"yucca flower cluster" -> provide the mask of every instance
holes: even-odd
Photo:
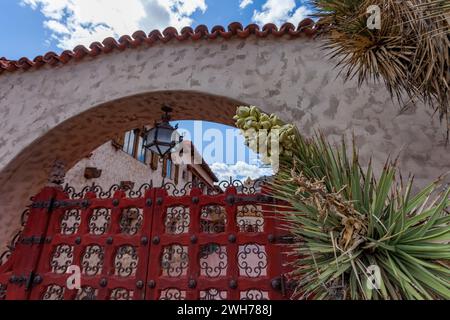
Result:
[[[277,116],[273,114],[269,115],[263,112],[255,106],[239,106],[233,120],[236,120],[236,127],[239,128],[246,141],[247,146],[255,152],[260,154],[263,162],[267,164],[271,164],[271,158],[276,151],[280,157],[288,157],[292,156],[293,144],[295,141],[295,127],[291,124],[286,124]],[[276,138],[278,143],[274,143]]]

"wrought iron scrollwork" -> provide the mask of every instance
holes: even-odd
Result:
[[[200,292],[200,300],[226,300],[227,298],[227,291],[221,291],[218,289],[214,288],[210,288],[209,290],[203,291]]]
[[[112,185],[108,190],[104,190],[100,185],[93,184],[89,186],[85,186],[81,191],[77,192],[75,188],[66,184],[64,190],[64,192],[68,195],[70,199],[77,200],[85,198],[87,193],[94,193],[98,198],[102,199],[111,198],[116,190],[123,190],[130,199],[139,198],[143,196],[147,190],[153,188],[153,183],[152,182],[148,183],[145,183],[140,186],[136,190],[133,188],[122,189],[120,185],[116,184]]]
[[[268,292],[257,289],[253,289],[247,291],[241,292],[241,300],[253,300],[251,301],[260,300],[268,300]]]
[[[205,233],[220,233],[225,231],[225,227],[227,222],[225,208],[219,205],[209,205],[203,207],[201,211],[200,220],[201,231]]]
[[[92,188],[91,192],[95,192],[100,199],[107,199],[113,197],[114,193],[119,190],[120,190],[120,185],[114,184],[108,190],[104,190],[99,186],[97,185]]]
[[[75,298],[75,300],[96,300],[98,292],[98,290],[92,287],[88,286],[84,286],[79,289]]]
[[[256,244],[248,244],[239,247],[238,258],[238,263],[240,270],[241,276],[246,276],[251,278],[255,278],[267,274],[267,255],[264,246]]]
[[[21,220],[21,227],[24,227],[26,224],[27,223],[30,212],[30,209],[28,208],[26,209],[22,212],[20,222]]]
[[[212,195],[217,193],[219,189],[212,187],[209,185],[203,182],[197,182],[195,183],[191,181],[180,187],[171,182],[167,182],[162,185],[162,188],[166,190],[169,195],[177,197],[184,196],[188,195],[190,191],[194,188],[198,188],[202,190],[208,194],[208,195]]]
[[[267,182],[267,178],[261,178],[251,182],[251,184],[245,183],[240,180],[230,178],[229,180],[225,180],[220,182],[214,186],[211,186],[203,182],[188,182],[182,186],[176,185],[171,182],[166,182],[161,185],[161,188],[165,189],[170,196],[186,196],[194,188],[198,188],[204,191],[205,194],[214,195],[219,193],[229,187],[235,187],[238,191],[238,193],[247,194],[254,194],[259,192],[263,184]],[[87,193],[95,193],[98,198],[102,199],[111,198],[116,190],[124,190],[129,198],[141,198],[145,193],[145,191],[154,187],[153,182],[151,181],[148,183],[144,183],[136,189],[135,188],[121,189],[121,186],[117,184],[112,185],[108,190],[104,190],[103,187],[94,183],[90,186],[86,186],[79,192],[73,187],[66,184],[64,190],[71,200],[72,199],[76,200],[85,198]]]
[[[6,298],[7,289],[7,285],[5,284],[0,284],[0,300],[5,300]]]
[[[182,291],[176,288],[168,288],[170,289],[163,290],[161,291],[161,295],[159,299],[160,300],[185,300],[186,298],[186,292],[184,291]]]
[[[6,250],[4,251],[0,254],[0,266],[1,266],[7,262],[15,249],[16,245],[20,238],[22,233],[22,231],[20,231],[16,233],[13,238],[9,245],[6,246]]]
[[[6,248],[7,249],[0,253],[0,266],[1,266],[7,262],[11,256],[16,247],[16,245],[21,237],[23,229],[25,226],[28,219],[30,213],[30,209],[28,208],[22,212],[20,220],[21,224],[21,228],[14,235],[12,239],[6,247]]]
[[[226,275],[226,273],[228,262],[226,247],[213,243],[201,246],[200,257],[200,267],[202,275],[204,275],[210,278],[215,278]]]
[[[109,227],[111,219],[111,210],[107,208],[98,208],[93,210],[93,212],[89,220],[89,229],[91,234],[97,235],[101,235],[105,234]]]
[[[70,265],[72,265],[73,259],[73,249],[75,249],[71,246],[66,244],[63,244],[56,247],[53,253],[50,264],[53,273],[62,274],[66,273],[67,270]]]
[[[162,187],[165,191],[166,190],[169,195],[178,197],[187,195],[188,193],[192,188],[192,183],[190,182],[186,184],[182,187],[180,188],[173,183],[169,182],[167,182],[162,185]]]
[[[43,295],[42,300],[64,300],[64,296],[65,288],[58,285],[49,285]]]
[[[122,212],[121,219],[119,224],[120,224],[121,233],[127,234],[129,235],[133,235],[137,234],[141,227],[143,222],[143,218],[142,209],[138,208],[127,208],[122,210]]]
[[[263,177],[258,179],[254,181],[250,184],[245,183],[240,180],[234,179],[231,176],[230,179],[219,182],[217,185],[220,189],[224,190],[230,187],[235,187],[240,194],[254,194],[260,192],[262,186],[267,182],[267,178]]]
[[[101,186],[94,183],[90,186],[86,186],[79,192],[76,191],[75,188],[66,184],[64,191],[69,197],[71,199],[77,200],[79,199],[83,199],[86,195],[88,192],[93,193],[95,193],[98,198],[103,199],[111,198],[113,196],[114,192],[120,189],[120,186],[116,184],[112,185],[108,190],[104,190]]]
[[[259,205],[251,204],[245,204],[247,205],[238,206],[238,213],[236,217],[237,224],[239,228],[240,232],[264,232],[264,215],[262,214],[262,210]]]
[[[8,245],[7,249],[0,254],[0,266],[1,266],[6,263],[9,259],[12,253],[11,247],[10,249]]]
[[[68,235],[72,235],[76,233],[77,233],[79,227],[81,222],[81,217],[80,210],[76,209],[72,209],[70,210],[66,210],[64,215],[61,221],[61,234]]]
[[[101,273],[103,267],[104,257],[104,252],[103,248],[97,245],[93,245],[91,246],[87,246],[82,259],[82,273],[92,277]]]
[[[171,277],[178,277],[183,275],[186,273],[189,263],[188,248],[177,244],[173,244],[173,245],[165,247],[161,259],[161,267],[164,275]]]
[[[150,183],[146,183],[142,185],[135,191],[132,189],[128,191],[128,197],[131,198],[139,198],[143,196],[144,196],[145,192],[153,187],[153,183],[151,181]]]
[[[130,291],[124,288],[117,288],[111,291],[110,300],[132,300],[134,293],[133,291]]]
[[[79,192],[76,191],[75,188],[66,184],[64,188],[64,192],[70,199],[77,200],[83,199],[87,193],[91,191],[92,187],[93,186],[86,186]]]
[[[181,206],[171,207],[167,208],[165,220],[166,233],[173,234],[177,234],[188,233],[190,224],[190,219],[189,208]]]
[[[135,275],[139,259],[137,251],[135,247],[131,246],[123,246],[118,249],[115,258],[115,275],[122,277],[129,277]]]

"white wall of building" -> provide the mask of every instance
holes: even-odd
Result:
[[[131,155],[113,145],[111,140],[98,148],[88,155],[67,172],[65,182],[76,190],[80,190],[85,187],[94,184],[99,185],[104,189],[109,189],[112,185],[127,181],[133,182],[136,189],[143,184],[153,182],[153,186],[158,187],[162,185],[163,181],[163,161],[158,161],[157,169],[153,170],[150,165],[151,157],[151,153],[147,152],[145,163],[138,160]],[[193,164],[193,170],[187,164],[181,164],[179,170],[177,187],[182,187],[188,182],[192,181],[193,171],[202,178],[207,183],[212,185],[214,182],[212,178],[204,169],[201,165]],[[91,167],[102,170],[100,178],[90,179],[86,179],[84,175],[86,167]],[[175,166],[173,163],[171,177],[164,177],[164,183],[168,182],[175,183]]]

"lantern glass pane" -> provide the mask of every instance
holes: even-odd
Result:
[[[157,146],[158,145],[153,144],[155,145],[149,146],[151,147],[147,147],[147,149],[156,154],[161,155],[159,154],[159,150]]]
[[[172,141],[172,134],[174,131],[174,129],[168,126],[162,126],[158,129],[158,133],[157,142],[165,144],[170,144]]]
[[[169,152],[171,148],[170,146],[161,145],[157,146],[159,147],[161,153],[160,154],[160,155],[164,155],[168,153]]]
[[[154,143],[156,139],[156,133],[157,131],[155,127],[151,128],[146,134],[146,144],[148,145]]]

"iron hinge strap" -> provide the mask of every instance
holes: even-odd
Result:
[[[48,201],[37,201],[32,203],[31,208],[40,209],[47,209],[50,213],[53,209],[60,208],[66,208],[73,207],[86,208],[90,206],[91,202],[90,201],[86,199],[80,200],[58,200],[52,199]]]
[[[46,243],[50,243],[52,238],[51,237],[39,236],[34,236],[34,235],[30,237],[23,237],[20,239],[20,243],[24,245],[42,245]]]
[[[231,195],[226,198],[226,202],[231,205],[235,204],[250,203],[275,203],[275,198],[272,197],[268,195],[260,194],[256,194],[258,195]]]
[[[20,286],[24,285],[26,291],[30,290],[33,286],[42,283],[43,278],[38,274],[36,274],[33,270],[28,276],[26,275],[19,275],[21,276],[15,275],[11,276],[9,280],[10,283],[13,284]]]

